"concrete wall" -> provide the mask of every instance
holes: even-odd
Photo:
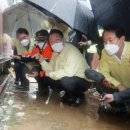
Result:
[[[3,19],[2,12],[0,12],[0,55],[2,53],[3,47]]]

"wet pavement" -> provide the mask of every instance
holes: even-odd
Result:
[[[99,101],[99,97],[97,96],[98,97],[93,96],[93,92],[96,90],[92,90],[87,93],[86,94],[86,103],[79,107],[74,107],[65,105],[61,107],[59,102],[59,98],[56,93],[53,93],[49,103],[50,104],[46,105],[45,102],[47,98],[46,96],[42,98],[37,98],[35,92],[37,88],[37,84],[30,80],[34,83],[30,83],[30,88],[29,92],[27,92],[17,91],[13,85],[14,80],[11,77],[10,79],[7,86],[0,99],[0,130],[130,130],[130,117],[125,115],[123,116],[118,115],[114,116],[99,116],[97,112],[98,110]]]

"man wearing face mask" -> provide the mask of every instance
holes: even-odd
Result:
[[[33,50],[34,44],[31,40],[29,36],[29,32],[24,28],[19,28],[16,32],[16,38],[18,39],[13,39],[13,43],[14,55],[21,55],[25,53],[30,52]],[[15,83],[19,89],[20,86],[20,88],[22,87],[24,89],[28,89],[29,83],[28,79],[25,76],[25,72],[29,71],[28,70],[27,68],[30,68],[31,70],[31,66],[30,64],[26,64],[26,65],[20,61],[19,61],[16,59],[14,60],[15,64],[15,70],[16,76]],[[21,84],[22,85],[18,85],[20,80]]]
[[[125,33],[123,29],[119,27],[113,26],[108,26],[110,27],[106,27],[103,34],[104,46],[105,47],[102,53],[101,61],[100,62],[99,71],[105,76],[106,80],[110,82],[112,88],[117,89],[120,91],[122,91],[126,89],[126,88],[130,88],[130,44],[127,42],[125,42]]]
[[[37,63],[32,65],[32,69],[31,70],[32,74],[29,74],[29,76],[33,77],[37,80],[38,84],[38,90],[37,95],[39,96],[43,96],[44,92],[45,92],[47,87],[45,82],[47,82],[44,79],[45,73],[46,72],[42,71],[41,66],[34,57],[34,55],[39,54],[41,54],[42,57],[46,59],[47,62],[49,62],[52,56],[52,50],[51,46],[48,42],[48,35],[49,35],[47,31],[43,29],[41,30],[37,32],[36,31],[35,37],[36,43],[34,49],[33,48],[32,52],[27,53],[17,56],[16,57],[16,58],[25,63],[32,62],[33,62]]]
[[[42,57],[37,55],[35,56],[40,62],[42,66],[42,68],[45,72],[47,77],[49,77],[48,82],[48,83],[51,87],[55,87],[54,86],[60,89],[60,93],[62,96],[62,101],[66,101],[71,104],[76,105],[80,105],[82,101],[82,97],[84,96],[84,92],[90,87],[91,83],[87,81],[84,73],[88,65],[85,59],[82,54],[81,54],[77,48],[70,44],[65,43],[63,40],[63,34],[60,30],[54,29],[52,30],[51,31],[49,37],[49,41],[54,52],[53,53],[51,61],[49,63],[45,61]]]
[[[104,75],[106,79],[109,83],[110,84],[108,88],[106,87],[103,88],[99,87],[101,89],[98,89],[98,90],[100,94],[102,90],[105,93],[103,94],[109,93],[107,94],[112,94],[119,91],[121,92],[127,90],[125,89],[130,88],[130,45],[129,43],[125,41],[125,34],[124,30],[120,27],[111,25],[111,26],[106,27],[104,30],[103,36],[104,44],[104,49],[102,53],[101,59],[99,67],[99,72],[100,72]],[[118,104],[116,102],[116,109],[113,111],[117,110],[117,108],[119,108],[118,111],[123,112],[127,112],[125,102],[123,104],[122,102]],[[113,109],[115,107],[115,103],[113,101],[111,105]],[[103,100],[106,100],[106,97],[104,97]],[[118,105],[119,107],[117,107]]]
[[[48,34],[47,30],[42,29],[42,30],[37,31],[35,35],[35,37],[36,43],[34,48],[32,52],[25,54],[21,56],[21,61],[26,62],[31,62],[35,61],[34,57],[33,59],[34,55],[38,54],[42,54],[40,55],[48,62],[49,62],[52,56],[52,49],[50,43],[48,42],[48,38],[49,34]],[[37,61],[37,63],[34,67],[33,65],[32,72],[34,73],[29,76],[36,78],[34,79],[36,79],[38,83],[38,87],[37,96],[42,96],[48,91],[47,88],[48,86],[46,85],[46,81],[44,77],[45,77],[45,73],[46,72],[42,71],[41,66]]]

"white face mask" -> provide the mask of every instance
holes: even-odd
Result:
[[[105,45],[105,49],[109,56],[110,55],[114,55],[118,52],[120,47],[116,44],[113,44],[109,43]]]
[[[58,42],[60,43],[54,43],[56,44],[52,45],[52,49],[56,52],[58,53],[62,51],[64,47],[63,42]]]
[[[46,42],[40,42],[36,44],[38,45],[40,49],[42,49]]]
[[[27,39],[23,39],[21,42],[21,44],[25,47],[29,45],[29,40]]]

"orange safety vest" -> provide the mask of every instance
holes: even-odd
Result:
[[[41,49],[37,46],[32,50],[34,51],[24,54],[22,54],[22,56],[26,56],[29,57],[30,56],[31,57],[39,53],[44,57],[42,58],[46,58],[50,60],[52,56],[52,51],[53,53],[51,45],[48,43],[46,48],[45,49]]]

